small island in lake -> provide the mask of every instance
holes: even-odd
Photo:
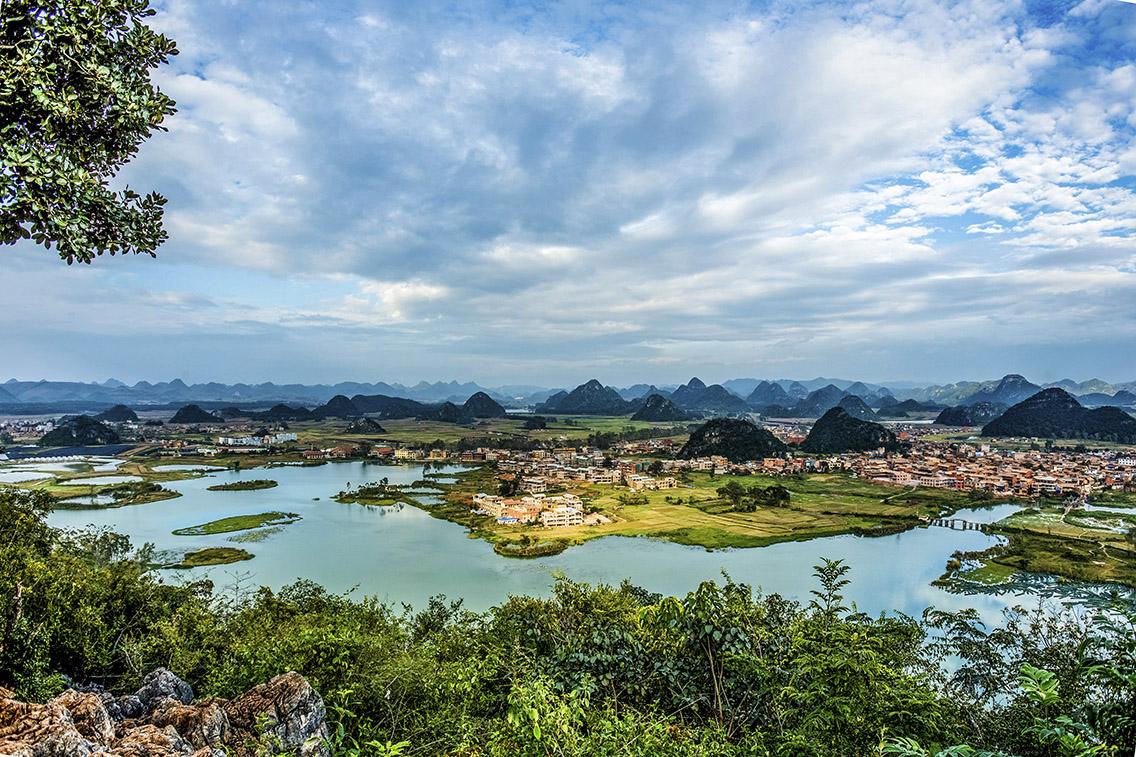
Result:
[[[184,569],[216,565],[229,564],[252,559],[254,555],[246,550],[232,547],[209,547],[187,553],[180,562],[166,567],[177,569]]]
[[[211,535],[256,529],[268,526],[281,526],[299,521],[302,517],[295,513],[287,513],[275,511],[257,514],[234,516],[219,519],[195,526],[177,529],[171,532],[175,535],[190,536]]]
[[[261,479],[246,480],[214,485],[207,487],[208,491],[243,491],[267,489],[276,487],[278,484],[275,480]]]

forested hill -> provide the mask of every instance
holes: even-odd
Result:
[[[687,420],[689,415],[677,406],[669,399],[659,394],[652,394],[647,396],[642,407],[637,410],[632,416],[632,420],[655,422],[673,422]]]
[[[999,417],[985,426],[982,432],[983,436],[998,437],[1012,436],[1057,439],[1086,439],[1128,444],[1136,444],[1136,418],[1115,407],[1084,408],[1072,395],[1060,388],[1046,389],[1011,407]]]
[[[592,379],[567,393],[555,395],[536,407],[537,413],[549,413],[595,415],[621,415],[631,413],[637,406],[635,402],[625,400],[615,389],[605,386],[596,379]]]
[[[834,407],[817,420],[801,448],[805,451],[813,453],[834,453],[852,451],[870,451],[878,448],[893,449],[897,446],[896,435],[881,424],[853,418],[843,407]]]
[[[120,440],[116,431],[106,424],[89,416],[80,415],[61,419],[54,429],[46,434],[40,439],[39,444],[45,447],[64,447],[115,444]]]
[[[693,431],[678,456],[685,459],[714,456],[722,456],[733,462],[741,462],[760,459],[784,453],[787,449],[786,445],[767,430],[756,426],[748,421],[731,418],[716,418],[707,422]]]

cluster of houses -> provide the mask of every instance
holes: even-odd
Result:
[[[223,436],[217,437],[216,442],[220,447],[244,447],[265,448],[282,445],[286,443],[298,441],[297,433],[287,432],[278,432],[261,435],[231,436]]]
[[[577,451],[573,447],[550,451],[539,450],[526,453],[514,453],[504,458],[497,456],[496,464],[498,471],[511,472],[521,477],[521,488],[532,493],[545,492],[548,487],[574,483],[620,484],[636,490],[672,489],[680,485],[674,476],[648,474],[650,463],[640,460],[606,458],[601,451],[588,448]]]
[[[1129,453],[1105,452],[999,451],[985,444],[971,445],[922,444],[914,447],[909,454],[884,456],[861,454],[838,455],[816,461],[818,468],[851,472],[861,478],[899,486],[916,486],[965,490],[983,490],[1002,496],[1089,496],[1097,491],[1136,489],[1136,457]]]
[[[572,494],[547,495],[536,493],[517,498],[479,493],[474,495],[471,507],[475,513],[493,517],[501,524],[539,524],[545,527],[556,527],[586,525],[597,525],[610,522],[607,517],[599,513],[586,513],[579,497]]]
[[[519,482],[518,488],[530,497],[555,492],[578,483],[624,485],[635,491],[677,488],[684,471],[787,476],[819,472],[841,472],[885,484],[961,490],[982,490],[1005,497],[1062,496],[1087,496],[1103,490],[1136,488],[1136,455],[1116,451],[1000,450],[979,442],[959,444],[926,440],[918,430],[909,435],[913,442],[902,454],[871,451],[814,457],[786,455],[736,464],[719,455],[689,460],[664,459],[678,451],[672,439],[650,439],[620,443],[609,451],[587,446],[524,451],[484,448],[459,452],[394,445],[378,445],[367,448],[352,444],[341,444],[301,451],[306,459],[349,459],[362,455],[408,462],[494,463],[499,473],[513,475]],[[246,451],[298,443],[294,433],[276,433],[265,436],[218,437],[218,449],[167,439],[162,454],[216,454],[222,451]],[[775,429],[788,436],[798,431],[793,426]],[[38,421],[36,432],[41,433],[49,421]]]
[[[475,461],[494,461],[499,471],[519,479],[519,488],[533,496],[578,482],[625,485],[634,490],[677,488],[683,471],[710,472],[716,474],[759,474],[781,476],[838,471],[880,483],[906,487],[914,486],[963,490],[982,490],[1004,497],[1063,496],[1086,497],[1103,490],[1136,490],[1136,456],[1123,452],[1003,451],[984,445],[921,442],[903,454],[886,453],[882,450],[814,457],[788,455],[738,463],[719,456],[690,459],[661,460],[653,464],[639,460],[606,458],[600,450],[563,448],[558,450],[519,453],[502,450],[479,450]],[[629,453],[642,442],[620,446],[619,452]]]

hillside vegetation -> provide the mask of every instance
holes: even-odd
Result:
[[[662,597],[631,585],[591,586],[559,580],[549,598],[516,596],[485,613],[471,613],[441,596],[414,610],[336,596],[308,582],[231,597],[215,596],[209,583],[163,583],[147,567],[151,557],[111,534],[63,534],[44,525],[48,496],[0,491],[0,618],[0,683],[25,700],[44,701],[63,690],[67,680],[98,681],[117,691],[135,691],[144,672],[163,665],[185,678],[199,695],[231,698],[286,671],[298,671],[327,698],[332,752],[337,755],[446,754],[469,755],[923,755],[951,747],[950,755],[974,754],[977,749],[1022,755],[1129,754],[1136,742],[1136,612],[1130,607],[1082,620],[1037,610],[1012,614],[990,628],[972,612],[874,618],[851,610],[844,598],[848,568],[830,561],[815,566],[815,596],[801,604],[728,580],[704,583],[684,597]]]

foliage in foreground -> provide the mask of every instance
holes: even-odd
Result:
[[[143,196],[130,189],[115,192],[109,182],[174,109],[174,102],[151,83],[151,72],[178,52],[173,41],[151,30],[145,23],[154,13],[146,0],[5,0],[0,6],[0,173],[0,243],[11,244],[25,238],[50,248],[53,244],[64,261],[89,263],[97,254],[153,253],[167,236],[161,225],[165,198],[153,192]]]
[[[998,628],[985,627],[974,612],[871,618],[845,605],[846,567],[834,561],[817,567],[818,588],[808,605],[757,593],[731,580],[704,583],[685,597],[659,597],[632,586],[589,586],[560,579],[550,598],[513,597],[487,613],[471,613],[438,597],[418,611],[333,595],[310,582],[238,596],[215,594],[207,583],[168,586],[145,567],[152,557],[114,534],[61,534],[42,522],[51,499],[39,493],[0,492],[0,683],[40,701],[60,690],[67,677],[131,689],[146,671],[163,664],[189,679],[201,695],[231,696],[286,670],[298,670],[328,699],[336,754],[589,755],[593,754],[954,755],[1077,755],[1131,753],[1136,737],[1136,612],[1131,607],[1102,617],[1017,610]]]

